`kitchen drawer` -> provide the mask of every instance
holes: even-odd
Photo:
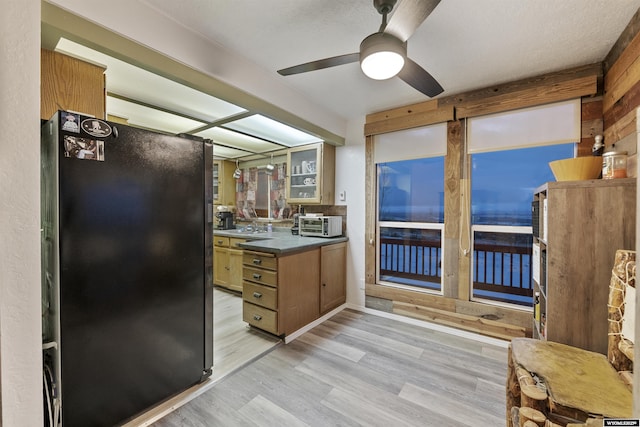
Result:
[[[243,264],[251,266],[260,267],[272,270],[277,270],[277,260],[274,255],[247,251],[245,250],[243,257]]]
[[[243,268],[243,279],[249,281],[253,282],[257,282],[261,284],[273,287],[277,286],[277,271],[265,270],[266,269],[252,267],[245,264]]]
[[[277,312],[243,301],[243,320],[251,325],[274,334],[278,336],[278,316]]]
[[[260,285],[251,282],[243,281],[243,299],[248,302],[262,306],[273,310],[277,310],[277,289],[271,287]]]
[[[217,246],[225,247],[229,247],[230,239],[229,237],[218,236],[214,236],[214,245]]]
[[[229,238],[229,247],[233,248],[240,249],[238,245],[238,244],[246,242],[246,239],[238,238]]]

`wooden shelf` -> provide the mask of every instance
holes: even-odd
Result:
[[[605,354],[607,353],[607,305],[610,276],[616,249],[635,249],[636,187],[636,179],[572,181],[568,182],[550,182],[536,189],[533,200],[539,203],[538,233],[534,232],[534,244],[539,245],[539,259],[532,259],[532,263],[540,264],[539,281],[534,280],[534,292],[540,292],[541,317],[543,312],[546,328],[534,319],[534,336]]]

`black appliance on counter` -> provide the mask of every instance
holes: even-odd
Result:
[[[61,111],[43,125],[41,134],[42,192],[43,357],[52,372],[57,393],[54,397],[62,407],[62,422],[65,427],[118,425],[210,376],[213,363],[212,210],[212,146],[210,141],[198,141],[146,131],[73,113]]]
[[[291,229],[292,236],[293,235],[299,235],[299,218],[300,214],[299,213],[295,213],[293,216],[293,225]]]
[[[223,230],[234,229],[233,217],[233,213],[226,211],[216,212],[217,224],[217,229]]]

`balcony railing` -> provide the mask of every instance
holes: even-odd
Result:
[[[441,282],[441,244],[439,241],[417,240],[410,239],[406,240],[400,240],[397,238],[386,238],[382,237],[380,240],[380,275],[408,279],[421,282],[427,282],[438,284],[438,289]]]
[[[498,236],[489,243],[483,243],[481,238],[475,240],[473,250],[473,297],[522,305],[531,305],[532,291],[530,269],[532,245],[521,242],[527,238],[527,233],[502,231],[496,232],[492,231],[482,231],[486,235]],[[442,245],[440,239],[425,239],[397,236],[380,236],[379,241],[380,257],[379,270],[380,278],[384,277],[389,281],[440,290],[441,281]],[[510,240],[509,235],[521,237],[516,244]]]

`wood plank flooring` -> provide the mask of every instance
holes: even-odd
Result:
[[[242,296],[229,291],[222,290],[216,287],[214,291],[214,365],[212,380],[216,381],[244,365],[281,342],[281,340],[271,335],[249,327],[242,319]]]
[[[505,391],[507,351],[505,346],[462,337],[370,314],[345,310],[286,345],[282,345],[220,381],[201,395],[155,423],[155,427],[244,426],[442,426],[503,426],[505,422]]]

